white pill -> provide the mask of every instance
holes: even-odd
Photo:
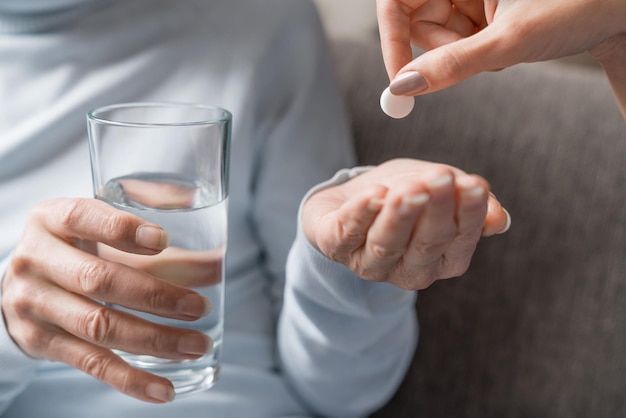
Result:
[[[384,113],[393,118],[398,119],[404,118],[410,114],[414,107],[415,101],[414,97],[410,96],[396,96],[391,93],[388,86],[381,95],[380,100],[380,106]]]

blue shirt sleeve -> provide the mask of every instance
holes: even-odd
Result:
[[[284,305],[280,319],[278,341],[282,365],[287,378],[300,396],[315,412],[332,417],[356,417],[365,416],[381,406],[393,395],[404,376],[413,356],[417,341],[417,324],[414,306],[417,293],[400,289],[390,284],[368,282],[357,276],[344,266],[329,259],[317,251],[307,240],[300,228],[288,260]],[[340,182],[356,170],[345,170],[334,178]]]

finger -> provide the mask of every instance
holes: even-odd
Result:
[[[352,253],[365,244],[369,228],[383,206],[385,196],[387,189],[379,184],[359,194],[355,195],[342,204],[339,209],[326,215],[320,222],[316,238],[321,252],[331,259],[350,265]]]
[[[75,294],[66,292],[59,288],[51,288],[46,292],[47,302],[39,304],[33,308],[33,319],[61,328],[70,334],[100,347],[116,349],[135,354],[148,355],[169,359],[195,359],[209,352],[212,347],[211,339],[206,335],[196,331],[159,325],[120,310],[111,308]]]
[[[457,209],[456,213],[457,225],[457,235],[445,252],[444,257],[445,262],[443,266],[444,278],[457,277],[465,273],[468,268],[481,234],[487,209],[487,202],[489,186],[485,180],[477,176],[461,176],[456,178],[457,196]]]
[[[458,28],[462,31],[461,33],[453,28],[447,26],[443,26],[437,23],[420,21],[413,24],[412,31],[412,43],[416,46],[425,50],[429,50],[463,39],[466,28]]]
[[[487,204],[489,193],[489,186],[487,182],[479,176],[470,175],[460,176],[456,178],[457,194],[457,236],[474,235],[478,231],[479,235],[484,223],[487,210]]]
[[[432,49],[458,40],[476,33],[476,27],[472,20],[457,10],[447,2],[436,2],[425,5],[419,9],[419,17],[414,19],[411,28],[411,40],[412,44],[426,50]]]
[[[186,287],[198,287],[214,285],[221,282],[225,247],[204,251],[192,251],[170,246],[157,255],[141,255],[120,251],[103,244],[98,244],[98,255],[108,260],[124,264],[147,273],[151,275],[175,284]]]
[[[475,23],[471,18],[455,9],[452,13],[449,20],[446,24],[446,27],[458,33],[463,37],[467,37],[472,35],[477,32],[477,27]]]
[[[411,256],[407,263],[423,266],[437,263],[456,235],[455,210],[454,178],[450,172],[444,172],[425,183],[430,196],[430,200],[423,213],[419,223],[416,227],[410,244]]]
[[[50,360],[63,362],[90,375],[123,393],[143,401],[154,403],[163,403],[172,401],[176,397],[172,384],[166,379],[132,367],[127,363],[108,349],[102,348],[67,334],[60,333],[50,340],[49,346]]]
[[[493,194],[490,194],[488,201],[488,208],[482,235],[486,237],[507,232],[510,228],[511,224],[511,217],[508,211],[504,208]]]
[[[55,255],[46,259],[46,264],[41,267],[37,260],[32,260],[22,256],[21,264],[26,265],[31,274],[37,275],[53,282],[65,290],[105,302],[117,304],[132,309],[165,317],[186,320],[195,320],[208,314],[211,305],[208,300],[192,290],[172,284],[121,264],[108,261],[81,251],[71,246],[61,246],[49,239],[40,241],[39,251]]]
[[[512,41],[505,36],[500,36],[500,28],[494,24],[471,36],[454,41],[426,52],[401,69],[390,85],[391,92],[395,95],[414,95],[428,93],[447,88],[483,71],[491,71],[505,68],[520,61],[522,52],[519,48],[515,48],[511,45]]]
[[[394,78],[399,70],[412,60],[411,37],[411,14],[428,0],[407,0],[403,2],[395,0],[377,0],[377,11],[378,23],[384,62],[388,74],[390,79]]]
[[[407,246],[412,236],[412,232],[430,197],[423,187],[401,190],[394,190],[393,194],[388,193],[382,210],[370,228],[367,237],[367,242],[358,255],[360,259],[359,263],[362,277],[368,280],[383,281],[391,274],[399,260],[403,258],[407,251]]]
[[[451,0],[459,14],[463,15],[470,19],[475,27],[481,29],[487,26],[487,21],[484,2],[481,0]]]
[[[147,182],[143,180],[131,179],[121,179],[116,182],[122,190],[127,200],[136,202],[140,205],[152,208],[165,209],[172,208],[176,209],[193,207],[194,201],[196,197],[196,189],[183,184],[155,181]]]
[[[50,232],[70,242],[77,240],[84,240],[101,242],[124,251],[142,254],[156,254],[169,245],[169,235],[160,227],[131,214],[118,210],[103,202],[95,199],[57,199],[44,202],[36,207],[31,216],[36,217],[41,224]]]

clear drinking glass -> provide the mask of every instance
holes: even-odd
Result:
[[[191,328],[207,334],[213,341],[213,350],[197,360],[175,360],[118,352],[131,365],[162,376],[171,380],[178,395],[192,393],[212,386],[218,377],[222,342],[224,301],[224,263],[227,241],[228,170],[231,123],[232,117],[228,111],[217,107],[193,104],[167,103],[126,103],[99,108],[87,113],[94,196],[116,208],[137,215],[164,228],[171,236],[170,246],[158,255],[150,256],[128,254],[99,244],[99,254],[110,254],[158,277],[195,290],[210,299],[212,308],[210,315],[193,322],[169,319],[134,311],[115,305],[110,305],[156,323],[183,328]]]

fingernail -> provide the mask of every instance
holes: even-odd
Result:
[[[500,232],[498,233],[501,234],[502,234],[506,232],[510,229],[512,221],[511,217],[509,213],[506,209],[502,208],[502,209],[506,215],[507,219],[504,229]]]
[[[464,197],[469,198],[473,198],[478,197],[483,195],[485,190],[482,186],[476,186],[466,189],[465,189],[461,192],[463,196]]]
[[[438,177],[433,180],[429,181],[427,184],[429,188],[434,189],[450,185],[452,182],[453,178],[451,174],[445,174],[445,175]]]
[[[169,402],[173,401],[175,397],[175,393],[172,387],[163,384],[157,383],[149,383],[146,387],[146,394],[150,397],[156,400],[163,402]]]
[[[136,244],[137,244],[146,248],[157,250],[162,250],[168,247],[170,240],[169,234],[161,228],[150,225],[141,225],[136,232]]]
[[[427,193],[420,193],[415,195],[403,196],[401,204],[399,207],[399,212],[403,214],[407,214],[413,212],[415,208],[422,206],[430,200],[430,195]]]
[[[368,205],[368,209],[372,211],[377,211],[381,209],[384,204],[384,199],[376,197],[372,197],[374,198],[371,198]]]
[[[207,353],[211,350],[212,346],[211,341],[208,336],[201,334],[191,334],[183,337],[179,340],[178,346],[178,350],[180,353],[196,355],[202,355]]]
[[[476,180],[469,176],[458,176],[455,180],[456,186],[460,189],[460,193],[462,197],[471,199],[484,196],[485,189],[482,185],[478,184]]]
[[[177,301],[177,312],[181,314],[196,317],[202,317],[207,316],[211,309],[211,305],[208,299],[197,294],[189,294],[184,296]]]
[[[418,71],[409,71],[398,76],[390,83],[389,87],[392,94],[399,96],[412,94],[420,92],[428,88],[428,84],[424,77]]]

